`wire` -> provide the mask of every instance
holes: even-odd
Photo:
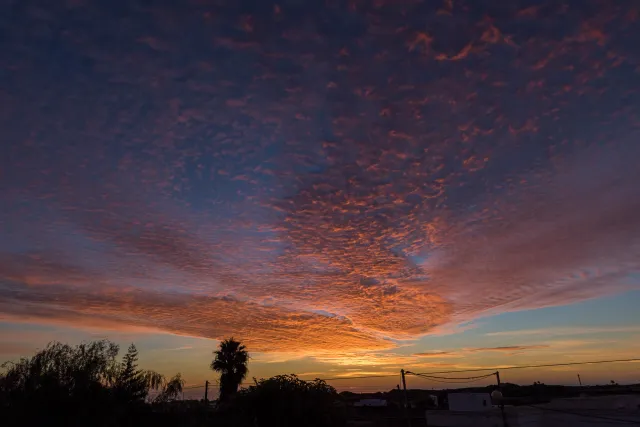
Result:
[[[477,382],[482,380],[459,381],[440,380],[434,379],[425,379],[426,381],[431,382],[447,384],[468,384]]]
[[[525,406],[537,409],[554,412],[573,415],[580,416],[588,418],[597,419],[615,422],[631,424],[640,425],[640,421],[638,421],[623,419],[607,417],[595,415],[579,413],[568,411],[544,407],[533,405],[520,405]]]
[[[462,381],[449,381],[433,379],[428,379],[429,381],[438,383],[449,384],[467,384],[479,381],[480,380]]]
[[[193,385],[195,386],[183,387],[183,390],[199,388],[203,388],[206,386],[204,385]]]
[[[406,372],[404,373],[427,377],[433,374],[446,374],[451,373],[476,372],[517,369],[546,367],[579,365],[608,363],[629,362],[640,362],[640,358],[636,358],[634,359],[628,359],[606,360],[581,362],[559,363],[553,364],[531,365],[481,368],[458,370],[441,371],[420,373],[410,372]],[[326,378],[314,378],[319,380],[326,381],[353,380],[356,379],[381,378],[399,377],[399,374],[383,374],[381,375],[373,375],[353,376]],[[480,379],[494,375],[494,372],[485,376],[462,378],[450,378],[453,379]],[[189,388],[205,387],[204,385],[200,386],[194,386]],[[440,378],[438,377],[430,377],[433,378]]]
[[[206,382],[205,384],[199,385],[195,385],[184,387],[183,386],[183,390],[194,389],[198,388],[202,388],[206,387]],[[215,389],[215,387],[211,387],[219,385],[219,381],[217,380],[214,381],[208,381],[209,385],[210,388]]]
[[[482,379],[490,377],[495,375],[495,373],[480,376],[468,377],[444,377],[430,376],[425,374],[419,373],[415,373],[408,371],[404,373],[431,379],[452,380],[471,380]]]
[[[545,367],[568,366],[580,365],[597,364],[610,363],[633,362],[640,362],[640,358],[636,358],[632,359],[625,359],[607,360],[593,361],[579,362],[557,363],[551,364],[531,365],[496,367],[483,368],[460,370],[443,371],[420,373],[414,373],[415,375],[422,374],[444,374],[449,373],[472,372],[479,372],[493,370],[510,370],[514,369],[537,368]]]
[[[397,377],[400,375],[398,374],[389,374],[385,375],[378,375],[356,376],[346,377],[324,378],[316,378],[323,381],[328,381],[345,380],[354,379],[375,378],[380,378]]]
[[[388,389],[388,386],[374,385],[363,385],[359,386],[348,386],[340,387],[340,388],[345,390],[354,389],[380,389],[382,388],[386,390]]]
[[[479,381],[483,379],[488,378],[494,375],[494,373],[482,376],[465,378],[455,378],[437,377],[433,377],[417,374],[413,374],[428,380],[434,382],[450,384],[466,384]]]
[[[424,378],[425,380],[434,382],[438,383],[453,384],[467,384],[476,382],[481,380],[466,380],[462,381],[448,380],[440,380],[432,378]]]

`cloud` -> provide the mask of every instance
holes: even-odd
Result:
[[[282,5],[277,31],[258,25],[238,35],[238,8],[221,6],[214,15],[194,4],[180,10],[170,5],[125,9],[117,16],[97,5],[70,10],[50,2],[37,13],[22,8],[1,30],[15,39],[5,67],[11,90],[0,90],[1,124],[8,156],[1,157],[0,204],[0,317],[84,327],[149,330],[211,338],[242,335],[254,351],[279,352],[282,358],[312,354],[333,362],[399,363],[404,355],[382,356],[378,353],[429,334],[465,329],[456,325],[489,314],[564,304],[622,291],[636,285],[628,277],[640,269],[640,205],[637,95],[629,83],[637,78],[637,55],[629,42],[639,31],[617,8],[577,11],[558,3],[532,21],[533,12],[518,4],[484,14],[462,2],[444,13],[426,13],[434,32],[424,33],[425,11],[419,3],[407,2],[402,8],[358,6],[349,12]],[[38,37],[23,37],[23,31],[69,20],[69,71],[62,76]],[[90,25],[78,32],[73,23],[101,21],[100,31]],[[464,32],[449,25],[450,13],[466,24]],[[104,43],[104,34],[118,34],[118,43]],[[122,26],[120,15],[139,24]],[[340,23],[329,31],[324,22]]]
[[[1,298],[0,309],[4,316],[43,321],[61,321],[71,324],[89,319],[94,326],[137,327],[183,335],[220,339],[232,335],[245,341],[253,351],[287,351],[308,352],[332,349],[374,350],[392,347],[391,342],[357,331],[350,322],[339,319],[237,301],[232,299],[138,291],[115,293],[85,292],[75,289],[50,286],[30,289],[23,285],[6,283],[0,289]]]
[[[303,372],[296,375],[299,377],[308,377],[317,378],[324,377],[328,376],[326,372],[320,372],[313,371],[309,372]]]
[[[415,353],[411,355],[414,358],[413,363],[417,362],[421,359],[428,358],[440,359],[465,358],[469,358],[471,354],[493,352],[513,354],[519,354],[523,352],[534,350],[548,349],[553,346],[549,344],[534,344],[530,345],[514,345],[490,347],[476,347],[455,349],[444,351],[436,351]]]
[[[442,357],[455,356],[456,354],[455,352],[447,351],[434,351],[432,352],[426,352],[414,353],[413,356],[421,358],[438,358]]]
[[[354,371],[341,373],[336,375],[336,377],[341,378],[348,378],[361,376],[378,375],[399,375],[399,373],[397,372],[385,371],[367,371],[357,370],[359,371]]]
[[[469,348],[465,348],[464,351],[472,353],[483,352],[511,352],[531,350],[535,350],[549,348],[549,345],[543,345],[521,345],[507,346],[489,347]]]
[[[432,226],[439,237],[430,237],[426,261],[420,262],[393,247],[403,238],[410,245],[415,242],[411,234],[394,235],[397,231],[419,227],[419,221],[405,225],[406,218],[391,222],[389,215],[401,216],[404,208],[388,211],[385,221],[377,219],[377,209],[359,208],[348,214],[349,207],[362,205],[351,200],[337,201],[318,190],[309,190],[304,200],[294,200],[279,227],[280,256],[267,255],[234,264],[229,258],[251,250],[233,247],[233,234],[213,241],[188,230],[199,222],[183,225],[163,213],[167,208],[146,209],[121,202],[115,221],[102,212],[91,215],[80,223],[89,235],[101,236],[120,249],[109,255],[118,269],[91,269],[50,252],[3,255],[2,272],[5,280],[48,286],[46,290],[10,287],[14,304],[3,304],[2,312],[13,317],[100,326],[148,328],[173,333],[215,338],[230,334],[245,336],[257,351],[306,352],[333,349],[378,349],[396,346],[390,339],[409,339],[444,328],[449,323],[469,320],[487,313],[563,304],[624,289],[618,282],[635,269],[635,246],[640,228],[634,211],[637,190],[630,184],[638,173],[623,166],[631,153],[625,145],[615,152],[597,156],[604,166],[586,173],[597,151],[568,160],[537,186],[526,186],[498,201],[497,216],[466,215],[456,227]],[[604,206],[591,206],[590,190],[607,195]],[[173,290],[154,290],[164,277],[174,281]],[[175,317],[170,321],[159,316],[165,308]],[[145,263],[137,275],[131,261]],[[223,313],[219,320],[208,313],[209,309]],[[257,239],[244,237],[235,242],[246,244]],[[340,218],[327,212],[347,209]],[[139,224],[154,220],[153,224],[136,231]],[[336,331],[345,331],[339,340],[333,339]],[[379,225],[364,225],[372,217]],[[77,295],[69,286],[84,288]],[[127,216],[137,217],[137,221],[121,219]],[[210,235],[225,236],[216,229]],[[142,288],[134,282],[152,284]],[[611,178],[611,170],[621,171]],[[551,188],[542,193],[534,189]],[[341,225],[351,215],[351,222]]]
[[[180,351],[193,349],[193,347],[191,346],[180,346],[182,347],[170,348],[160,349],[160,351]]]
[[[97,275],[89,272],[77,266],[71,264],[67,264],[62,260],[56,258],[55,254],[41,254],[34,252],[19,255],[11,253],[0,252],[0,277],[9,280],[22,282],[30,285],[47,284],[64,284],[68,285],[81,283],[85,283],[90,276],[96,281]]]
[[[490,332],[485,334],[487,336],[501,337],[524,336],[542,336],[546,337],[563,336],[584,335],[605,334],[628,333],[635,333],[640,332],[640,326],[603,326],[601,327],[552,327],[540,329],[526,329],[507,331]]]
[[[595,147],[559,164],[549,177],[535,179],[530,187],[524,187],[511,195],[507,194],[480,214],[465,219],[425,265],[432,284],[458,306],[458,317],[477,317],[480,313],[525,309],[564,304],[622,290],[631,283],[627,278],[638,269],[637,254],[640,237],[640,222],[634,212],[639,208],[640,189],[632,183],[640,179],[639,169],[629,166],[627,156],[637,155],[638,147],[620,143],[617,150],[603,151]]]

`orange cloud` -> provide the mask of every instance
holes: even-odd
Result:
[[[455,355],[456,354],[455,352],[445,351],[435,351],[431,352],[428,352],[414,353],[413,356],[421,358],[437,358]]]
[[[206,239],[176,219],[144,206],[131,195],[124,197],[115,219],[97,210],[79,222],[88,234],[102,237],[117,250],[107,258],[119,268],[113,269],[79,267],[59,252],[0,256],[0,264],[7,301],[0,311],[13,317],[100,326],[146,328],[173,333],[213,338],[241,334],[258,351],[307,352],[334,349],[374,350],[395,347],[393,339],[410,339],[440,330],[447,325],[494,312],[562,304],[615,291],[615,285],[599,286],[604,280],[619,280],[634,268],[634,253],[625,251],[640,226],[635,215],[637,187],[628,185],[639,172],[615,165],[626,162],[627,149],[598,157],[609,165],[584,174],[597,152],[567,161],[552,175],[542,177],[553,191],[537,194],[530,185],[541,178],[528,179],[521,191],[500,201],[498,205],[465,218],[458,226],[447,228],[445,220],[420,215],[413,207],[392,202],[400,196],[388,192],[387,203],[369,204],[383,196],[361,192],[349,196],[326,192],[335,176],[328,173],[325,186],[310,186],[281,204],[281,221],[260,235],[235,239],[214,228]],[[606,194],[607,204],[591,207],[587,189]],[[621,185],[614,187],[607,177],[611,167],[625,171]],[[163,278],[172,281],[173,291],[155,290]],[[409,254],[422,253],[428,248],[426,262],[415,263]],[[402,194],[416,185],[409,179],[394,190]],[[279,255],[270,255],[277,247],[286,248]],[[139,271],[129,261],[144,262]],[[18,283],[48,285],[30,288]],[[186,210],[183,218],[197,222]],[[372,186],[366,181],[359,184],[363,190]],[[266,249],[257,251],[253,243]]]
[[[292,349],[303,352],[336,349],[371,350],[390,348],[392,343],[359,331],[348,321],[330,317],[240,302],[233,299],[147,292],[116,293],[106,294],[61,288],[52,286],[30,289],[20,285],[5,285],[0,288],[1,297],[0,310],[6,316],[22,319],[63,321],[68,324],[89,320],[89,325],[101,327],[119,325],[125,328],[132,326],[184,335],[219,339],[232,335],[242,338],[254,351],[286,351]]]
[[[466,348],[463,350],[472,353],[479,352],[511,352],[527,350],[533,350],[547,348],[550,346],[548,345],[516,345],[512,346],[506,346],[490,347],[470,348]]]

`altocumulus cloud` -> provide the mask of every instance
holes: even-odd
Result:
[[[55,2],[37,1],[37,7],[16,8],[14,19],[0,24],[14,42],[5,65],[7,88],[0,91],[1,124],[8,156],[2,156],[0,190],[0,314],[7,319],[161,331],[217,339],[229,334],[245,339],[254,351],[318,354],[339,350],[346,356],[389,349],[404,341],[491,313],[569,303],[620,291],[636,285],[627,278],[639,269],[640,205],[637,89],[624,83],[637,80],[638,57],[631,42],[640,34],[637,4],[622,2],[618,8],[587,7],[584,13],[553,3],[545,13],[516,1],[497,11],[459,1],[450,10],[419,2],[399,6],[394,2],[357,5],[352,9],[293,5],[265,9],[251,19],[234,8],[201,4],[149,6],[150,10],[129,6],[115,14],[105,2],[68,8]],[[38,30],[72,17],[76,23],[100,21],[103,26],[73,25],[55,41],[68,56],[69,72],[59,73],[58,58],[48,58],[49,35]],[[104,43],[104,34],[118,34],[118,43]],[[467,25],[451,27],[450,15]],[[261,23],[276,19],[278,31]],[[424,32],[425,18],[437,32]]]

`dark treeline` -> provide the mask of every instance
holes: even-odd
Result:
[[[315,427],[345,425],[345,410],[335,389],[321,380],[303,381],[293,375],[284,375],[257,381],[246,389],[237,389],[246,376],[249,356],[245,347],[238,341],[230,339],[221,342],[210,367],[220,373],[220,398],[217,402],[181,401],[184,382],[179,374],[169,379],[153,371],[138,368],[138,352],[132,344],[122,358],[118,358],[119,346],[106,340],[71,346],[59,343],[52,343],[31,357],[5,363],[0,378],[0,409],[3,426],[40,426],[44,425],[77,426],[210,426],[308,426]]]

